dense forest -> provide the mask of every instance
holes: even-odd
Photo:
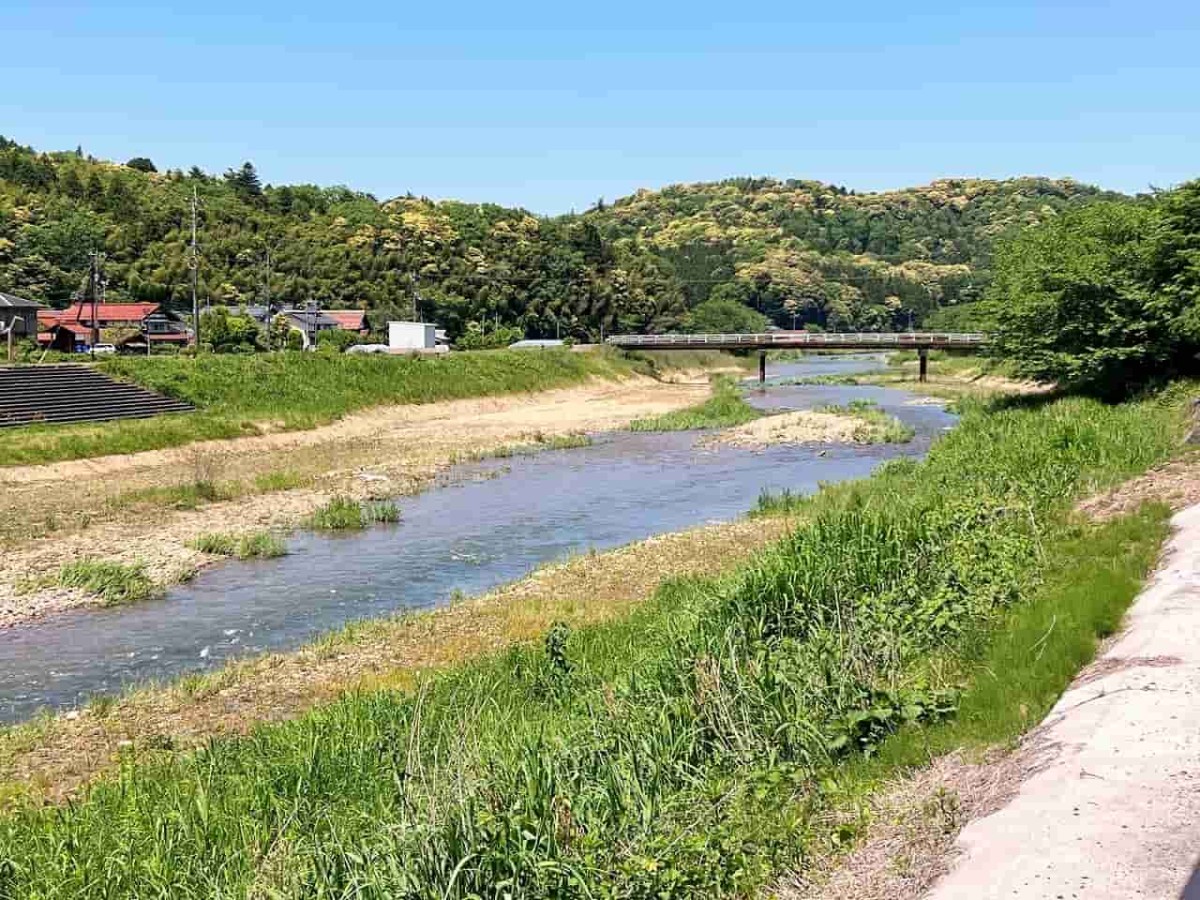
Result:
[[[147,157],[112,164],[75,152],[41,153],[0,137],[0,289],[56,306],[65,306],[83,285],[91,251],[104,253],[108,299],[154,301],[182,311],[190,308],[190,203],[194,191],[199,200],[200,295],[208,303],[238,306],[270,299],[277,304],[368,309],[376,322],[416,314],[444,325],[452,335],[510,325],[530,335],[596,339],[602,332],[766,325],[871,330],[920,324],[932,312],[977,299],[990,279],[992,246],[997,238],[1107,195],[1078,183],[1040,179],[942,181],[920,188],[865,195],[813,182],[743,179],[646,191],[577,216],[541,217],[521,209],[405,196],[385,201],[342,187],[264,185],[249,162],[217,176],[200,170],[159,172]]]

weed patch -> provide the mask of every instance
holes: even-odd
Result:
[[[221,533],[211,533],[203,535],[190,543],[191,548],[207,554],[232,557],[243,560],[256,558],[263,559],[279,557],[287,554],[286,546],[282,539],[266,530],[243,534]]]
[[[57,582],[61,586],[81,589],[100,597],[105,605],[118,605],[156,598],[162,594],[162,589],[153,582],[146,573],[144,565],[133,565],[89,559],[83,559],[63,566],[58,573]]]
[[[398,521],[400,517],[399,510],[395,503],[388,501],[371,501],[363,504],[351,498],[339,496],[335,497],[319,508],[310,516],[309,523],[310,527],[316,530],[359,530],[378,523],[393,523]]]
[[[645,432],[662,432],[727,427],[743,424],[759,417],[761,413],[746,402],[735,382],[727,378],[719,378],[715,381],[712,396],[700,404],[655,417],[635,420],[629,425],[630,431]]]

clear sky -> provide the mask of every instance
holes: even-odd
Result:
[[[250,159],[269,183],[345,184],[386,198],[403,192],[510,204],[552,214],[667,183],[749,175],[813,178],[864,190],[914,185],[942,176],[1046,174],[1133,192],[1200,176],[1200,2],[1020,2],[992,5],[957,2],[589,2],[302,2],[206,0],[200,3],[10,2],[0,7],[0,133],[40,149],[74,149],[117,160],[149,155],[160,168],[197,165],[216,173]]]

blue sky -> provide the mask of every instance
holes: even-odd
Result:
[[[346,184],[387,198],[403,192],[511,204],[550,214],[667,183],[749,175],[813,178],[868,190],[919,184],[940,176],[1040,174],[1071,177],[1130,192],[1200,177],[1200,4],[1154,0],[1138,3],[743,3],[611,2],[603,3],[206,2],[170,11],[157,3],[47,3],[0,7],[0,133],[41,149],[73,149],[117,160],[145,154],[161,168],[199,165],[213,173],[252,159],[266,182]]]

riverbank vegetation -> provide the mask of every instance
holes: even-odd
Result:
[[[412,692],[381,690],[356,694],[290,723],[260,727],[246,738],[217,741],[198,753],[145,755],[65,809],[16,808],[0,821],[0,855],[13,862],[3,873],[8,892],[84,896],[101,884],[112,896],[172,891],[177,895],[316,893],[370,897],[464,897],[506,891],[515,896],[746,895],[830,837],[825,815],[841,799],[839,782],[866,758],[886,758],[892,747],[972,718],[972,689],[1010,636],[1008,657],[1029,666],[1050,655],[1056,668],[1070,655],[1043,649],[1058,627],[1092,639],[1109,627],[1148,564],[1161,518],[1144,519],[1139,541],[1118,534],[1127,519],[1097,528],[1070,517],[1075,498],[1141,471],[1175,452],[1184,426],[1177,397],[1111,406],[1080,398],[1016,402],[992,411],[967,403],[960,427],[936,444],[925,461],[893,461],[867,481],[836,486],[791,504],[800,524],[778,546],[735,577],[670,582],[626,618],[576,629],[549,627],[540,646],[521,646],[419,681]],[[1109,613],[1075,616],[1040,634],[1021,611],[1036,609],[1048,585],[1078,577],[1097,587],[1071,602]],[[1050,694],[1041,681],[978,707],[990,711]],[[1091,551],[1107,547],[1103,567]]]
[[[104,606],[111,606],[137,602],[161,596],[164,591],[147,574],[143,565],[91,559],[81,559],[64,565],[59,571],[56,584],[63,587],[80,589],[100,598]]]
[[[190,543],[192,547],[200,552],[212,555],[232,557],[241,560],[274,558],[286,555],[287,551],[286,545],[282,538],[269,531],[260,530],[238,534],[223,532],[206,533]]]
[[[747,403],[736,382],[726,377],[719,377],[714,380],[711,396],[699,404],[655,417],[635,420],[629,424],[630,431],[651,432],[678,431],[728,427],[743,424],[759,417],[762,413]]]
[[[1007,361],[1020,376],[1109,397],[1122,397],[1148,386],[1200,372],[1200,256],[1200,181],[1194,181],[1138,204],[1103,203],[1067,213],[1025,230],[999,247],[995,280],[986,305],[996,333],[991,352]]]
[[[399,509],[393,501],[374,501],[360,502],[348,497],[338,496],[333,498],[313,512],[308,521],[308,526],[314,530],[327,531],[361,530],[375,524],[395,523],[399,520]]]
[[[500,351],[455,354],[429,359],[380,355],[356,356],[290,352],[265,355],[202,355],[195,357],[119,357],[99,363],[101,371],[194,404],[198,412],[111,423],[28,427],[0,431],[0,460],[7,465],[31,464],[171,447],[201,440],[238,437],[271,431],[309,429],[375,405],[410,404],[537,391],[580,384],[591,378],[620,378],[637,372],[636,365],[614,352],[578,353],[550,350],[538,352]]]

